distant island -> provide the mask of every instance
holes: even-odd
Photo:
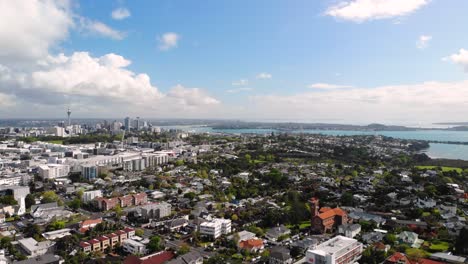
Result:
[[[365,131],[409,131],[432,130],[462,131],[468,131],[468,126],[457,126],[449,128],[418,128],[393,125],[387,125],[374,123],[367,125],[356,125],[338,124],[316,123],[299,123],[287,122],[283,123],[259,122],[247,122],[239,121],[235,122],[224,121],[210,126],[214,129],[273,129],[285,131],[300,130],[342,130]]]

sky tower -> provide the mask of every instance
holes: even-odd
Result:
[[[72,125],[71,124],[71,120],[70,117],[71,115],[71,111],[69,107],[68,107],[67,111],[68,121],[68,126]]]

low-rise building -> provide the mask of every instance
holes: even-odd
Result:
[[[343,224],[345,225],[340,225],[338,228],[338,233],[350,238],[353,238],[360,233],[361,229],[361,225],[357,224]]]
[[[307,263],[314,264],[318,263],[323,264],[333,264],[337,263],[342,264],[354,263],[360,259],[363,249],[363,244],[354,239],[341,236],[337,236],[319,245],[312,249],[309,249],[306,253],[306,259]]]
[[[211,221],[204,222],[200,224],[200,233],[205,236],[211,237],[211,238],[215,239],[223,235],[229,234],[231,231],[231,220],[227,219],[216,218]]]
[[[142,255],[146,254],[147,250],[146,249],[146,245],[138,241],[131,239],[127,239],[122,243],[123,249],[125,252],[133,254],[138,254]]]
[[[54,244],[54,243],[48,240],[39,242],[37,241],[33,238],[29,237],[30,238],[26,238],[18,240],[18,243],[23,250],[28,256],[33,257],[34,257],[46,254],[50,247],[51,248]]]

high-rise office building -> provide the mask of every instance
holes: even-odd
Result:
[[[132,127],[132,121],[130,117],[126,117],[124,121],[125,129],[126,131],[130,131]]]

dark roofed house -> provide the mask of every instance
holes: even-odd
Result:
[[[46,254],[32,258],[20,261],[16,261],[12,263],[16,264],[58,264],[63,262],[63,260],[59,256],[52,254]]]
[[[317,239],[308,237],[301,240],[296,241],[291,244],[291,247],[300,249],[301,251],[301,252],[305,253],[308,249],[315,246],[319,244],[319,242]]]
[[[270,264],[289,264],[293,263],[293,260],[288,249],[284,247],[275,247],[270,250],[269,263]]]
[[[192,251],[168,262],[167,264],[202,264],[203,262],[203,256],[199,253],[195,251]]]
[[[272,240],[270,241],[275,241],[281,236],[290,234],[290,229],[283,225],[280,225],[280,226],[272,228],[267,231],[265,235],[267,239]]]

